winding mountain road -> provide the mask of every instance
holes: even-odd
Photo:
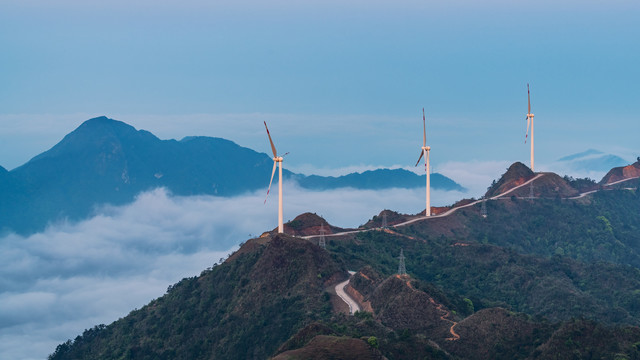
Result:
[[[392,227],[401,227],[416,222],[429,219],[436,218],[444,217],[448,216],[461,209],[475,205],[485,200],[480,199],[470,203],[449,209],[449,210],[441,214],[434,215],[427,217],[420,217],[401,223],[393,225]],[[545,175],[544,173],[540,173],[531,179],[505,192],[495,196],[488,199],[492,200],[496,200],[503,197],[516,190],[520,188],[529,184],[539,178]]]
[[[480,199],[470,203],[449,209],[449,210],[441,214],[434,215],[427,217],[419,217],[400,223],[391,226],[389,227],[397,228],[411,224],[420,221],[424,221],[436,218],[446,217],[461,209],[473,206],[485,200]],[[522,184],[510,189],[505,192],[489,198],[489,200],[497,200],[520,188],[529,184],[539,178],[545,175],[545,173],[540,173]],[[375,230],[379,230],[379,228],[371,228],[369,229],[360,229],[324,235],[326,237],[333,237],[366,232]],[[306,236],[303,236],[304,239],[310,239],[322,236],[322,235],[310,235]]]
[[[353,315],[356,311],[360,311],[360,307],[357,302],[348,295],[344,290],[344,289],[349,282],[350,278],[345,281],[338,284],[335,287],[336,294],[349,306],[350,315]],[[356,272],[352,271],[348,271],[351,276]]]
[[[470,203],[452,208],[443,213],[426,217],[422,216],[400,223],[389,226],[393,228],[397,228],[421,221],[427,221],[431,219],[449,216],[459,210],[465,208],[470,207],[487,200],[494,200],[505,199],[507,195],[518,189],[523,187],[546,175],[546,173],[538,173],[537,175],[525,182],[500,194],[496,195],[485,200],[481,199]],[[371,231],[378,230],[381,228],[370,228],[368,229],[360,229],[352,230],[330,234],[325,234],[324,237],[334,237]],[[597,189],[583,193],[573,197],[567,199],[578,199],[601,190]],[[620,180],[607,184],[602,185],[604,186],[609,186],[631,180],[640,178],[639,176]],[[319,237],[323,235],[310,235],[306,236],[303,236],[304,239],[310,239]]]
[[[623,179],[609,183],[602,185],[605,186],[609,186],[617,184],[623,182],[631,180],[640,178],[640,177],[631,177],[629,178]]]
[[[485,200],[481,199],[464,205],[452,208],[441,214],[434,215],[427,217],[419,217],[397,224],[390,226],[396,228],[408,225],[420,221],[425,221],[434,218],[439,218],[448,216],[461,209],[475,205]],[[351,279],[349,279],[336,285],[335,288],[336,294],[349,306],[349,310],[351,315],[360,310],[358,303],[347,294],[344,289]],[[529,180],[523,183],[502,193],[489,198],[488,200],[498,200],[503,198],[507,195],[520,188],[529,184],[545,175],[545,173],[539,173]],[[451,337],[446,339],[450,341],[458,340],[460,337],[453,329],[458,323],[448,318],[450,314],[447,310],[443,309],[441,304],[436,308],[443,312],[441,319],[452,323],[450,330]],[[371,228],[369,229],[360,229],[324,235],[326,237],[333,237],[359,233],[376,230],[380,228]],[[598,189],[582,193],[577,196],[568,199],[578,199],[601,190]],[[622,182],[640,178],[640,177],[634,177],[616,181],[602,186],[611,186]],[[309,235],[301,238],[308,239],[321,236],[323,235]],[[356,273],[352,271],[349,271],[350,276]],[[430,301],[435,304],[434,300],[430,297]],[[407,282],[410,287],[412,286]]]

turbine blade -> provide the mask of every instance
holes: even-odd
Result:
[[[528,96],[528,114],[532,113],[531,112],[530,96],[529,85],[530,84],[527,84]]]
[[[424,108],[423,109],[423,146],[426,146],[426,121],[425,117]]]
[[[275,162],[274,160],[274,165],[272,171],[271,178],[268,189],[267,194],[264,201],[264,204],[266,204],[266,201],[268,197],[274,176],[276,170],[277,164],[276,160]]]
[[[271,147],[274,157],[277,157],[277,154],[276,149],[272,140],[267,126],[266,121],[264,121],[264,123],[269,139]]]
[[[528,136],[528,133],[530,125],[530,119],[528,115],[527,117],[527,131],[525,137],[525,144],[526,144]]]
[[[423,156],[423,151],[421,151],[420,154],[419,158],[415,166],[416,166],[418,165],[420,161]]]

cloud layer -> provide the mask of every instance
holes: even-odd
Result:
[[[0,239],[0,358],[25,359],[42,359],[54,350],[55,346],[82,333],[85,329],[101,323],[108,324],[162,295],[168,286],[187,276],[194,276],[223,258],[241,242],[275,228],[277,224],[277,186],[264,205],[264,190],[231,198],[208,196],[178,197],[159,189],[139,195],[134,203],[119,207],[106,206],[99,209],[93,218],[77,223],[61,223],[50,225],[44,232],[25,237],[12,234]],[[353,190],[311,191],[299,188],[293,181],[284,185],[284,216],[286,222],[305,212],[315,212],[335,226],[356,228],[384,209],[413,214],[424,211],[424,189]],[[448,205],[465,197],[480,197],[492,180],[497,178],[510,166],[508,162],[472,163],[445,163],[437,170],[454,179],[468,189],[468,193],[432,191],[432,205],[437,206]]]
[[[44,232],[25,237],[12,234],[0,239],[0,358],[25,359],[42,359],[52,352],[57,345],[80,334],[85,329],[101,323],[108,324],[162,295],[167,287],[184,277],[197,275],[223,258],[241,242],[277,227],[277,189],[264,205],[264,192],[258,192],[232,198],[207,196],[175,197],[162,188],[138,196],[135,202],[126,206],[101,208],[93,218],[77,223],[61,223],[50,225]],[[407,213],[416,213],[424,209],[424,189],[392,189],[381,191],[362,191],[350,189],[316,192],[301,189],[294,183],[285,183],[285,221],[305,212],[314,212],[324,217],[332,224],[343,227],[357,227],[385,208]],[[466,195],[461,193],[433,191],[434,205],[451,203]]]

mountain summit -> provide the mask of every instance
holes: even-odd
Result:
[[[504,192],[517,186],[521,185],[535,176],[534,172],[527,166],[520,162],[515,162],[506,171],[497,182],[494,181],[486,193],[484,197],[490,197]]]

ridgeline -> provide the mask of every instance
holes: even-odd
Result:
[[[110,325],[100,325],[59,346],[49,359],[199,359],[222,358],[245,359],[384,359],[572,359],[593,358],[640,359],[640,198],[636,180],[631,179],[620,189],[603,185],[587,196],[575,196],[581,191],[571,186],[580,183],[548,173],[534,181],[534,197],[526,185],[505,196],[498,195],[534,177],[516,164],[487,192],[494,197],[486,202],[487,218],[481,216],[481,202],[461,201],[467,206],[445,216],[419,219],[420,215],[403,215],[387,211],[371,220],[365,228],[347,230],[334,227],[314,214],[304,214],[286,225],[285,230],[308,236],[304,239],[269,232],[248,241],[225,262],[170,287],[167,294]],[[344,304],[333,292],[334,285],[350,277],[346,270],[356,270],[345,291],[364,309],[353,316],[345,314]],[[400,248],[405,252],[407,275],[396,275]],[[320,224],[326,231],[327,249],[316,246]],[[389,228],[374,227],[386,213]],[[418,219],[402,226],[409,219]]]

